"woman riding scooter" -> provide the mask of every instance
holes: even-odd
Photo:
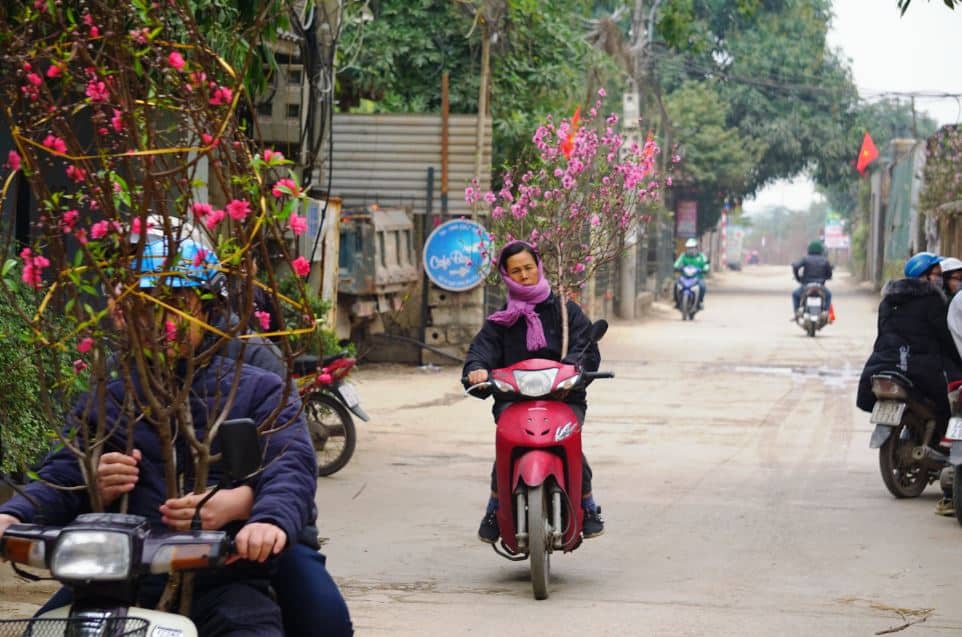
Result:
[[[575,302],[567,300],[569,343],[567,356],[561,358],[562,327],[559,299],[552,293],[536,249],[525,242],[513,241],[503,248],[497,261],[502,279],[508,289],[508,301],[505,308],[490,315],[470,345],[463,371],[468,387],[488,380],[489,370],[506,367],[523,360],[534,358],[557,360],[572,364],[580,363],[585,370],[594,371],[598,369],[600,356],[597,345],[591,342],[589,335],[590,322]],[[583,465],[582,488],[582,506],[584,510],[583,537],[590,538],[602,535],[604,527],[599,508],[594,502],[591,491],[591,470],[585,458]],[[492,468],[491,495],[478,534],[482,541],[494,544],[500,535],[496,514],[498,505],[496,475]],[[571,391],[566,401],[579,416],[582,424],[587,406],[585,391]],[[508,404],[503,401],[495,401],[493,409],[495,421]]]

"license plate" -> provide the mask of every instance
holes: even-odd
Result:
[[[806,304],[809,309],[821,310],[822,305],[822,300],[816,297],[808,297],[806,300]]]
[[[357,393],[353,386],[349,383],[342,383],[336,388],[348,407],[356,407],[359,403],[359,398]]]
[[[870,423],[896,426],[900,424],[902,416],[907,406],[905,402],[891,401],[877,401],[873,409],[870,420]]]
[[[952,440],[962,440],[962,418],[958,417],[950,418],[945,436],[945,438]]]

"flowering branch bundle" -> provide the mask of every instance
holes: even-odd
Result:
[[[544,263],[544,271],[561,299],[583,286],[598,268],[615,259],[624,248],[625,239],[650,219],[649,211],[660,201],[660,181],[655,160],[660,150],[650,134],[643,143],[628,141],[616,129],[618,118],[614,113],[601,122],[596,121],[606,92],[602,89],[583,122],[579,108],[571,119],[564,119],[556,126],[550,117],[535,133],[532,140],[537,152],[535,165],[521,174],[504,173],[502,188],[497,192],[481,192],[475,182],[465,190],[465,199],[474,209],[489,214],[490,238],[498,245],[517,239],[525,240],[537,246]]]

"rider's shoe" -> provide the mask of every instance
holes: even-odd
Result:
[[[950,498],[943,497],[937,502],[935,511],[936,515],[951,517],[955,515],[953,500]]]
[[[491,544],[494,544],[500,536],[499,526],[496,515],[496,511],[488,511],[485,515],[479,527],[478,536],[481,541]]]
[[[582,531],[584,539],[589,539],[600,536],[604,533],[604,522],[601,516],[601,508],[596,506],[593,511],[586,509],[585,508]]]

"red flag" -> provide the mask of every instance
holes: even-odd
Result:
[[[856,167],[860,174],[865,175],[865,170],[869,164],[879,157],[879,153],[870,135],[867,131],[864,136]]]

